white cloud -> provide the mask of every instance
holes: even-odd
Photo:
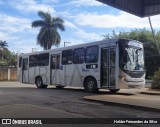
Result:
[[[60,15],[66,18],[74,18],[76,16],[72,16],[74,15],[70,13],[72,12],[65,11],[61,11],[63,12],[57,12],[59,16]]]
[[[0,40],[5,40],[8,36],[8,34],[3,32],[0,32]]]
[[[72,1],[67,3],[66,5],[73,5],[77,7],[84,6],[82,7],[87,6],[101,6],[105,5],[103,4],[102,3],[95,0],[72,0]]]
[[[15,48],[14,49],[10,48],[8,48],[15,52],[20,53],[31,53],[33,51],[38,51],[43,50],[39,47],[41,46],[34,45],[34,42],[31,46],[31,43],[30,45],[26,45],[27,43],[28,42],[23,42],[23,44],[19,45],[16,44]]]
[[[46,4],[57,3],[60,1],[58,0],[42,0],[42,3]]]
[[[0,26],[0,40],[6,41],[9,45],[9,49],[11,49],[11,51],[15,51],[15,53],[17,49],[18,50],[21,52],[28,52],[29,50],[29,44],[32,48],[33,46],[31,45],[36,45],[36,42],[32,43],[29,43],[35,41],[36,36],[35,31],[37,31],[37,29],[32,29],[31,26],[31,19],[24,18],[20,17],[15,17],[4,14],[0,14],[0,21],[1,25]],[[26,41],[24,44],[23,41],[26,40]],[[28,50],[27,48],[28,46]]]
[[[78,27],[72,23],[66,20],[65,19],[64,26],[71,28],[78,29]]]
[[[80,29],[76,31],[75,32],[75,33],[78,37],[86,40],[87,41],[93,41],[100,40],[103,38],[99,38],[101,37],[96,33],[92,32],[90,33],[85,31],[81,29]]]
[[[136,16],[123,12],[120,12],[119,15],[104,14],[90,13],[82,13],[75,16],[74,17],[75,20],[74,20],[76,24],[83,26],[88,26],[98,28],[113,28],[117,27],[132,28],[144,28],[144,27],[148,28],[149,26],[148,18],[140,18]],[[155,16],[151,18],[153,23],[153,26],[157,28],[160,28],[160,16]]]
[[[19,38],[19,36],[17,35],[12,34],[9,30],[8,32],[0,32],[0,40],[7,41],[8,42],[13,41],[11,42],[15,41],[18,42]]]
[[[1,25],[0,26],[0,30],[3,31],[10,33],[16,32],[20,32],[25,30],[27,29],[31,29],[31,20],[26,18],[17,17],[13,17],[5,14],[0,14],[0,21]]]
[[[42,4],[41,2],[41,4],[36,2],[35,0],[24,0],[22,1],[13,1],[10,3],[12,7],[13,7],[24,12],[36,12],[40,10],[43,11],[48,12],[48,11],[52,14],[56,13],[55,12],[55,11],[52,6],[49,5],[44,3]]]
[[[74,24],[68,21],[65,21],[65,25],[67,29],[67,27],[74,29],[74,30],[73,34],[75,38],[80,38],[81,40],[78,42],[82,43],[82,39],[87,41],[87,42],[90,41],[94,41],[103,39],[99,37],[101,37],[101,36],[94,32],[87,32],[84,30],[80,28]],[[73,38],[72,39],[73,41]],[[77,44],[77,41],[76,42]],[[83,42],[84,44],[84,41]]]

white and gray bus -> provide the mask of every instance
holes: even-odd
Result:
[[[143,44],[138,41],[126,39],[110,39],[106,40],[83,44],[61,48],[53,49],[32,53],[24,54],[20,54],[18,60],[18,80],[23,83],[34,84],[39,88],[47,88],[48,85],[54,85],[58,88],[62,88],[66,86],[83,87],[88,92],[95,92],[99,89],[103,88],[108,89],[112,92],[116,92],[120,89],[127,88],[142,88],[145,84],[145,78],[144,57],[144,53]]]

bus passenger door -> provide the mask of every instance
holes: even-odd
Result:
[[[115,66],[116,56],[115,58],[116,51],[115,47],[110,47],[112,48],[102,48],[101,51],[101,83],[102,87],[108,88],[112,88],[116,86],[115,77]]]
[[[29,77],[28,72],[28,58],[23,58],[22,63],[22,83],[28,83],[28,75]]]
[[[55,54],[51,55],[51,75],[50,80],[51,78],[51,83],[49,84],[55,84],[53,85],[59,84],[57,85],[61,84],[60,77],[61,77],[60,74],[60,70],[59,72],[60,66],[60,55],[58,54]]]

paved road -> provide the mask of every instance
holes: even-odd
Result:
[[[89,96],[94,94],[84,92],[83,89],[72,89],[68,88],[62,89],[57,89],[54,87],[50,87],[46,89],[38,89],[33,85],[22,84],[17,82],[0,82],[0,116],[4,118],[160,118],[160,113],[156,112],[146,111],[141,109],[137,109],[126,107],[122,107],[114,105],[107,104],[103,104],[92,102],[85,101],[83,98],[85,96]],[[109,92],[103,91],[102,91],[97,94],[109,94]],[[94,125],[88,124],[87,127],[92,126],[92,127],[97,126],[103,126],[101,125]],[[136,126],[138,125],[129,124],[127,125],[124,126]],[[73,124],[70,126],[74,126],[78,127],[77,126]],[[145,126],[140,124],[137,126]],[[64,126],[62,125],[57,125],[60,126]],[[80,125],[78,126],[82,126],[84,125]],[[117,125],[113,125],[111,126],[115,126]],[[155,126],[157,125],[153,125],[151,126]]]

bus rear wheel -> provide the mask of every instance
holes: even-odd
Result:
[[[92,77],[90,77],[86,79],[84,85],[85,91],[90,93],[94,93],[98,91],[97,84],[96,80]]]
[[[111,93],[115,93],[119,91],[121,89],[109,89]]]
[[[41,77],[37,77],[36,80],[36,84],[37,88],[47,88],[48,85],[43,85],[43,81]]]

